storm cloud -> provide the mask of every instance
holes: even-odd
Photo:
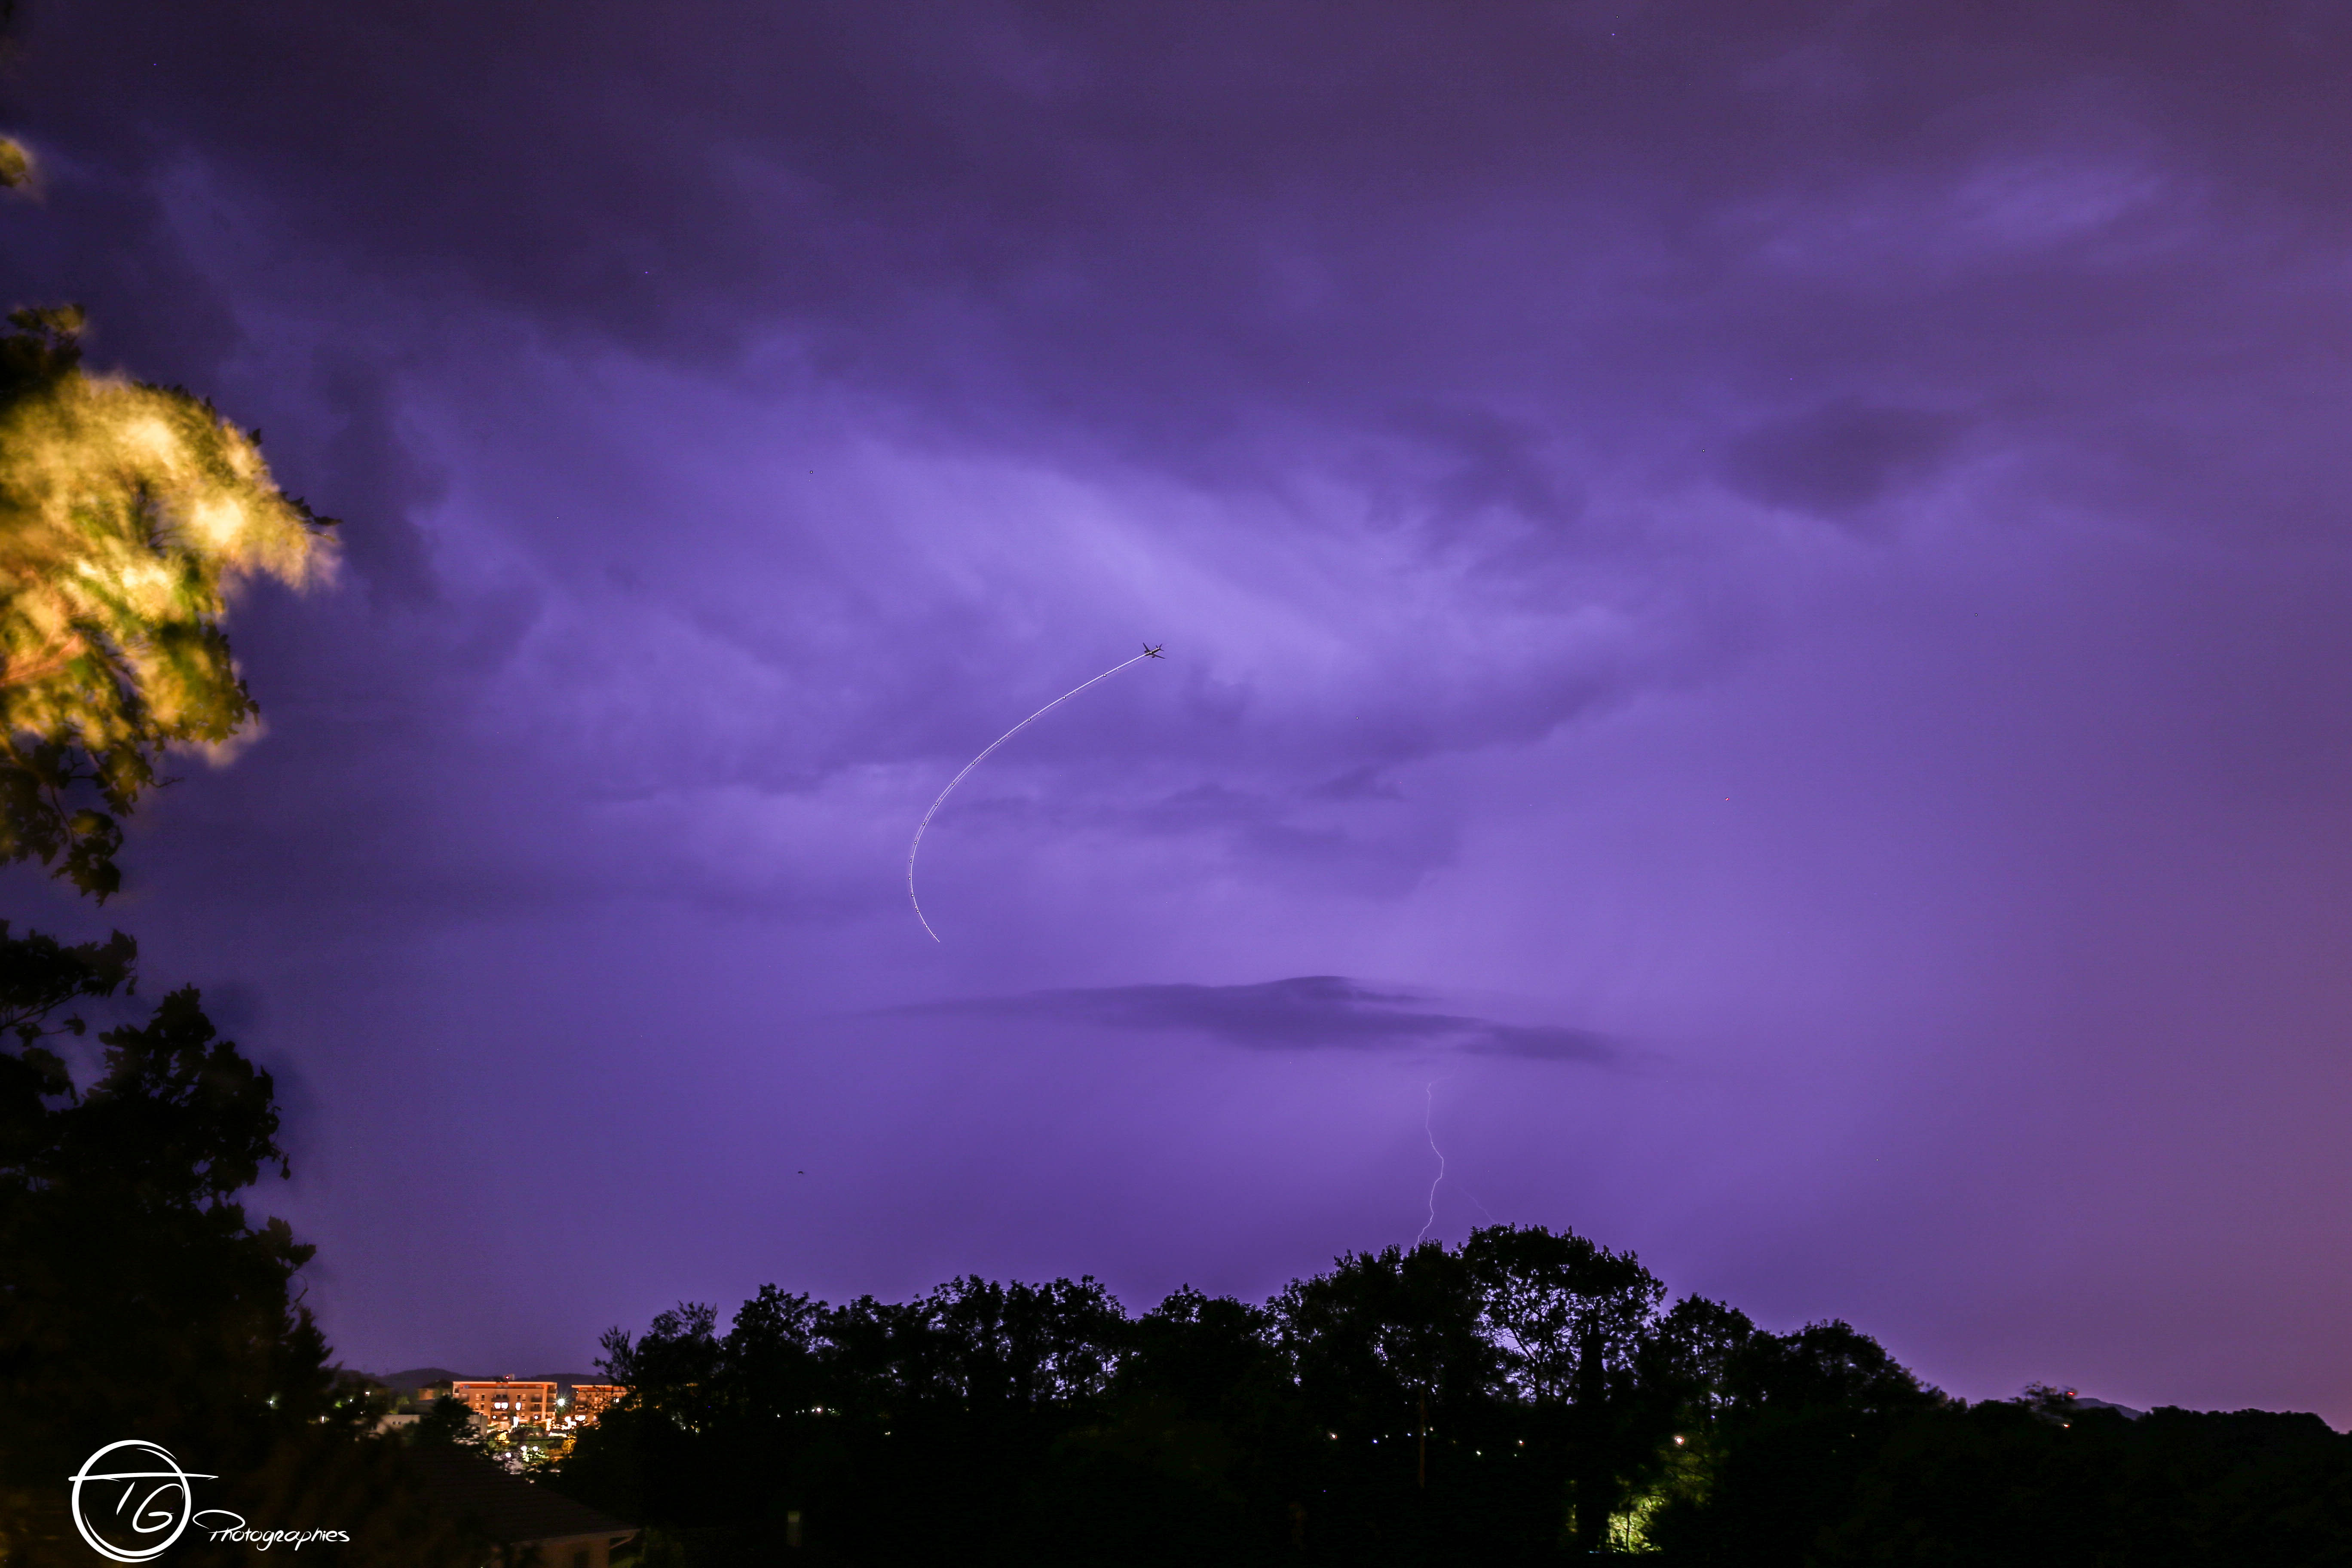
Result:
[[[79,934],[134,929],[154,975],[257,997],[239,1038],[305,1088],[292,1218],[321,1248],[310,1300],[357,1364],[577,1364],[599,1331],[694,1293],[915,1289],[960,1270],[1094,1272],[1139,1295],[1185,1279],[1248,1293],[1424,1224],[1431,1113],[1463,1180],[1503,1217],[1574,1226],[1781,1326],[1843,1316],[1971,1398],[2043,1378],[2124,1402],[2352,1407],[2345,1300],[2352,695],[2352,19],[2327,7],[1651,3],[622,5],[28,0],[0,112],[43,162],[43,198],[0,202],[0,294],[89,308],[93,360],[213,396],[348,541],[341,590],[243,601],[229,628],[270,728],[231,768],[194,768],[135,824],[121,901],[81,910],[18,868],[9,917]],[[905,907],[904,852],[926,804],[992,736],[1147,640],[1169,652],[1023,732],[959,791],[923,841],[927,941]],[[542,1288],[522,1303],[418,1258],[530,1258]],[[529,1157],[478,1131],[491,1104],[532,1117]]]
[[[1567,1027],[1519,1025],[1427,1010],[1426,998],[1377,989],[1340,976],[1302,976],[1258,984],[1218,986],[1193,984],[1132,985],[936,1002],[889,1010],[902,1016],[1026,1020],[1125,1032],[1184,1031],[1250,1049],[1288,1050],[1327,1048],[1364,1050],[1445,1049],[1538,1060],[1606,1064],[1618,1060],[1618,1049],[1597,1035]]]

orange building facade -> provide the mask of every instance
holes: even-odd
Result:
[[[520,1426],[548,1426],[555,1418],[557,1389],[555,1382],[500,1379],[493,1381],[459,1381],[452,1384],[453,1395],[467,1405],[486,1427],[492,1429],[511,1429]]]
[[[578,1425],[591,1424],[605,1410],[621,1401],[630,1391],[625,1385],[575,1384],[571,1386],[568,1410],[564,1414],[571,1423]]]
[[[487,1429],[510,1431],[526,1426],[552,1433],[593,1424],[596,1416],[629,1394],[626,1385],[573,1383],[566,1393],[555,1381],[503,1378],[496,1380],[454,1382],[451,1394],[468,1406]]]

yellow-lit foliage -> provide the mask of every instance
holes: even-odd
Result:
[[[257,574],[304,586],[331,571],[334,556],[328,523],[274,483],[255,441],[188,392],[83,373],[78,359],[78,310],[17,311],[0,343],[0,858],[59,860],[58,873],[101,900],[118,886],[119,814],[131,810],[168,744],[220,744],[248,724],[257,712],[218,624],[236,582]]]

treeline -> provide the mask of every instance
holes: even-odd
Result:
[[[202,1501],[273,1529],[341,1529],[353,1543],[331,1549],[343,1568],[479,1568],[485,1546],[436,1518],[394,1449],[366,1436],[380,1407],[331,1363],[329,1345],[301,1299],[296,1273],[313,1254],[281,1220],[250,1215],[241,1198],[267,1172],[286,1170],[271,1077],[215,1031],[194,987],[173,991],[151,1005],[134,999],[137,946],[127,935],[72,946],[0,921],[0,1566],[79,1568],[100,1560],[75,1527],[69,1479],[105,1446],[131,1437],[160,1446],[203,1476]],[[163,1561],[183,1565],[249,1562],[251,1552],[189,1531]],[[120,1546],[141,1546],[138,1518],[110,1520]],[[92,1030],[83,1015],[119,1017],[117,1026]]]
[[[604,1366],[635,1392],[581,1439],[551,1483],[583,1501],[648,1526],[645,1568],[732,1563],[1525,1563],[1597,1552],[1641,1552],[1691,1564],[1926,1563],[2352,1563],[2352,1444],[2313,1416],[2158,1411],[2137,1420],[2045,1390],[1972,1406],[1925,1386],[1872,1340],[1840,1321],[1775,1335],[1727,1305],[1694,1297],[1675,1301],[1635,1257],[1540,1228],[1494,1226],[1464,1243],[1349,1256],[1260,1306],[1183,1289],[1134,1319],[1092,1279],[1031,1286],[964,1278],[912,1301],[826,1304],[767,1287],[722,1329],[714,1307],[689,1303],[660,1315],[643,1334],[607,1333]]]

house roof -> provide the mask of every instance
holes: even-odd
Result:
[[[508,1472],[491,1460],[460,1447],[422,1444],[408,1449],[405,1456],[427,1497],[436,1510],[504,1545],[588,1535],[626,1535],[635,1528]]]

